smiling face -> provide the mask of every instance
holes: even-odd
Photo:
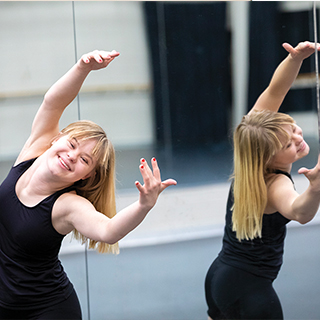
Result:
[[[288,171],[288,168],[291,168],[291,164],[309,154],[309,148],[308,144],[304,141],[302,131],[300,127],[295,124],[291,125],[284,125],[284,128],[288,134],[289,138],[288,140],[280,139],[283,145],[283,148],[273,156],[270,162],[270,165],[272,168],[284,170]]]
[[[94,174],[94,170],[97,162],[95,157],[93,156],[92,152],[96,144],[96,139],[78,140],[76,138],[72,138],[68,135],[62,135],[55,140],[48,152],[48,165],[50,170],[53,175],[59,177],[63,182],[72,184],[77,181],[87,179],[92,174]]]

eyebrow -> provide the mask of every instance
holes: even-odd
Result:
[[[83,154],[88,157],[88,159],[89,157],[91,161],[93,164],[93,160],[92,156],[86,153]],[[71,138],[75,141],[78,146],[79,146],[79,142],[78,141],[75,137]]]

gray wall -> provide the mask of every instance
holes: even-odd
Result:
[[[154,139],[154,125],[150,93],[150,84],[149,61],[141,2],[99,2],[75,1],[77,57],[84,53],[97,49],[108,50],[117,49],[121,55],[105,70],[91,73],[84,85],[80,96],[81,118],[93,120],[102,126],[116,146],[126,147],[150,145]],[[0,41],[1,45],[0,56],[1,65],[0,80],[0,159],[10,159],[16,156],[29,134],[32,120],[46,90],[75,63],[72,2],[55,1],[43,2],[0,2]],[[77,120],[77,106],[74,102],[66,112],[61,123],[62,127],[68,123]]]

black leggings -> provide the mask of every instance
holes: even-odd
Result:
[[[208,308],[208,314],[213,320],[224,319],[283,319],[283,314],[281,305],[278,297],[272,285],[273,281],[268,279],[257,276],[237,268],[224,264],[217,258],[212,264],[208,271],[205,282],[205,291]]]
[[[21,320],[30,319],[34,320],[55,319],[68,320],[66,319],[78,320],[82,320],[81,310],[79,302],[77,295],[74,290],[73,292],[66,300],[62,302],[49,307],[41,308],[30,310],[13,310],[0,307],[0,319],[7,319],[5,320],[13,319],[17,319]]]

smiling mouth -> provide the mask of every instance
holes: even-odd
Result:
[[[70,167],[65,163],[61,157],[58,157],[60,162],[67,170],[71,171]]]
[[[303,141],[299,149],[298,148],[298,152],[300,152],[304,150],[306,146],[306,143],[304,142]]]

